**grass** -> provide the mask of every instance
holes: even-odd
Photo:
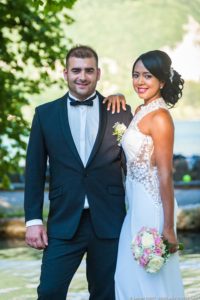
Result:
[[[6,210],[1,207],[0,208],[0,219],[9,218],[20,218],[24,217],[24,211],[22,208],[14,209],[16,208],[6,209]],[[46,219],[47,219],[48,215],[48,210],[46,207],[43,211],[43,218]]]
[[[0,296],[1,300],[32,300],[36,299],[36,290],[39,280],[41,257],[42,252],[26,247],[12,249],[0,250],[0,275],[1,279],[0,284]],[[186,297],[194,297],[194,299],[199,299],[200,295],[200,273],[199,269],[200,259],[200,254],[185,254],[180,256],[181,273],[182,274]],[[85,274],[85,261],[84,259],[70,285],[69,296],[69,300],[83,300],[88,299],[87,292],[87,284]]]

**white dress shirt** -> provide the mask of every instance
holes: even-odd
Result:
[[[67,101],[68,112],[68,116],[69,124],[73,139],[79,154],[84,166],[86,166],[88,160],[96,139],[98,131],[99,123],[99,104],[98,97],[97,95],[93,102],[93,106],[89,106],[83,105],[74,106],[70,105],[70,101]],[[34,219],[26,222],[26,227],[34,225],[43,225],[42,220],[38,219]],[[85,197],[84,209],[89,207],[87,196]],[[69,93],[70,96],[78,101],[81,101],[74,97]],[[84,100],[86,100],[95,94],[94,93]]]

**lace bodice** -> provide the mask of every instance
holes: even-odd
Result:
[[[122,146],[124,150],[126,156],[127,162],[127,179],[134,180],[142,184],[148,193],[153,197],[155,204],[159,205],[161,202],[159,188],[159,184],[157,171],[157,167],[152,165],[151,161],[151,157],[154,149],[153,141],[151,136],[143,134],[138,127],[138,123],[148,114],[156,110],[161,108],[168,109],[165,102],[161,97],[148,104],[144,106],[141,106],[141,108],[135,115],[133,119],[128,128],[124,134],[122,140]]]

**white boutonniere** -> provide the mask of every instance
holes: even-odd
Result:
[[[122,137],[127,128],[125,125],[125,124],[117,122],[116,122],[113,127],[114,128],[113,133],[113,135],[116,135],[118,144],[120,147],[121,143]]]

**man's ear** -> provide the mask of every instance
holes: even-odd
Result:
[[[68,75],[67,69],[64,69],[63,72],[64,79],[67,81],[67,73]]]
[[[99,82],[101,75],[101,69],[99,67],[97,70],[97,79]]]

